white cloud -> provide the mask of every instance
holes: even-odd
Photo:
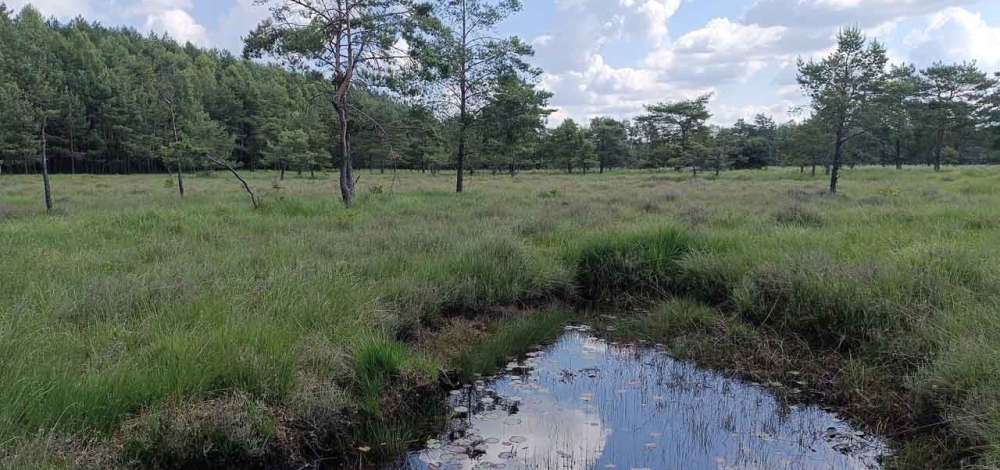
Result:
[[[552,19],[552,29],[542,37],[544,42],[535,42],[537,56],[546,69],[556,73],[561,73],[587,66],[592,55],[600,53],[602,47],[612,41],[628,40],[658,45],[669,39],[669,22],[681,6],[681,0],[554,0],[559,15]]]
[[[201,25],[187,12],[181,9],[170,9],[148,14],[145,21],[145,28],[150,31],[157,32],[165,32],[180,43],[190,42],[197,45],[205,46],[209,44],[208,37],[208,33],[205,27]]]
[[[790,121],[792,117],[789,112],[790,109],[797,106],[796,102],[789,100],[782,100],[773,104],[751,105],[738,105],[716,104],[711,107],[713,115],[712,121],[719,124],[728,125],[739,119],[743,119],[747,121],[752,121],[757,115],[762,114],[772,117],[776,123],[782,123]]]
[[[952,62],[975,60],[982,66],[994,69],[1000,67],[1000,27],[990,27],[980,14],[958,7],[951,7],[937,13],[928,19],[926,27],[912,31],[903,42],[911,48],[909,55],[912,61],[925,66],[935,61]]]

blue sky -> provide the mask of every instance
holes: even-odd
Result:
[[[501,26],[501,31],[531,41],[536,47],[535,63],[546,71],[540,84],[555,93],[553,125],[568,117],[583,121],[599,115],[630,117],[641,112],[645,104],[691,98],[703,93],[715,93],[713,122],[725,124],[765,111],[780,121],[790,119],[788,109],[805,103],[795,81],[795,60],[799,57],[818,57],[830,51],[837,28],[854,23],[887,44],[893,62],[912,62],[924,67],[937,59],[950,62],[976,59],[983,70],[1000,71],[1000,0],[522,0],[525,11]],[[179,40],[239,51],[242,36],[267,14],[266,7],[256,6],[253,0],[30,0],[43,13],[65,19],[81,14],[109,25],[127,24],[144,31],[168,32]],[[6,0],[7,5],[18,8],[29,0]]]

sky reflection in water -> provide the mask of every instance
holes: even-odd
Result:
[[[612,469],[689,470],[783,469],[800,470],[878,468],[876,460],[885,447],[880,441],[857,433],[838,418],[815,407],[788,407],[778,403],[768,391],[672,359],[658,350],[612,345],[589,334],[572,328],[554,346],[530,354],[525,361],[509,364],[505,375],[452,392],[452,406],[456,413],[442,437],[428,441],[425,450],[412,453],[392,467],[425,470],[557,469],[566,470]]]

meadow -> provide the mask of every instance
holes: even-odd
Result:
[[[336,196],[336,174],[313,178],[258,172],[244,175],[264,201],[256,211],[241,187],[224,173],[190,175],[183,200],[165,176],[53,176],[54,212],[43,212],[40,178],[4,175],[0,187],[0,462],[8,468],[203,468],[271,466],[364,447],[388,456],[405,445],[407,429],[385,425],[420,403],[431,403],[442,378],[471,376],[557,331],[567,316],[614,310],[620,330],[675,345],[677,352],[738,373],[741,365],[716,354],[720,335],[740,343],[750,357],[766,342],[791,365],[811,360],[823,387],[837,388],[841,405],[858,405],[857,418],[904,441],[899,466],[919,468],[967,463],[992,469],[1000,462],[1000,167],[846,169],[839,196],[828,196],[825,179],[790,169],[727,172],[717,179],[672,172],[616,172],[582,175],[523,173],[514,178],[479,173],[469,179],[466,194],[454,194],[452,174],[362,172],[357,204],[345,209]]]

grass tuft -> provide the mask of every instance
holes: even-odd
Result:
[[[528,350],[530,346],[540,344],[556,337],[562,331],[562,327],[568,319],[565,313],[555,308],[544,312],[532,315],[527,315],[503,322],[492,331],[487,338],[459,356],[456,362],[456,367],[463,381],[471,381],[478,375],[490,375],[511,357],[517,356]]]
[[[692,240],[686,233],[676,227],[663,227],[635,232],[607,234],[589,239],[571,251],[568,256],[576,261],[576,288],[583,298],[594,301],[603,300],[622,294],[633,294],[668,291],[673,287],[680,273],[678,262],[689,249]]]
[[[378,335],[373,335],[362,340],[355,346],[354,359],[354,386],[359,395],[359,401],[364,412],[376,417],[382,410],[381,405],[384,398],[383,394],[392,381],[400,376],[407,364],[408,353],[405,345],[395,340]]]

